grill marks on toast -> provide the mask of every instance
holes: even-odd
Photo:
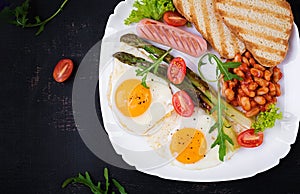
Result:
[[[288,48],[288,42],[292,28],[293,18],[291,9],[289,5],[286,1],[274,0],[216,0],[216,9],[232,32],[233,32],[245,43],[247,48],[253,55],[256,60],[265,66],[274,66],[282,62],[286,55]]]
[[[243,53],[245,50],[245,46],[228,28],[223,21],[221,16],[216,12],[215,0],[189,0],[190,5],[190,9],[191,19],[194,24],[196,28],[217,52],[218,51],[221,56],[229,59],[234,57],[238,53]],[[176,5],[175,6],[177,9]]]

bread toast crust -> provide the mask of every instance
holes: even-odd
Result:
[[[245,46],[234,34],[230,32],[226,25],[224,24],[222,19],[220,15],[216,11],[215,0],[203,0],[199,1],[195,0],[189,0],[191,9],[192,22],[195,26],[195,27],[210,44],[214,50],[216,50],[220,55],[222,57],[230,59],[234,57],[238,53],[243,53],[245,50]],[[202,9],[197,13],[197,8]],[[203,24],[202,26],[200,25],[201,21]],[[198,13],[201,12],[202,14]],[[212,27],[215,26],[215,28]]]
[[[189,0],[173,0],[173,3],[176,8],[177,11],[190,22],[191,22],[191,15],[189,14],[184,11],[185,10],[184,7],[183,3],[184,1],[187,2],[188,5],[189,3],[188,4]]]
[[[289,3],[283,0],[282,1],[270,0],[245,0],[249,3],[264,5],[262,3],[267,3],[272,4],[273,7],[278,7],[278,10],[274,9],[268,12],[266,6],[258,9],[256,5],[252,5],[252,11],[249,6],[238,0],[216,0],[217,4],[217,8],[216,9],[222,17],[224,22],[232,32],[244,42],[247,48],[252,54],[255,59],[261,64],[268,67],[272,67],[281,63],[286,56],[288,49],[289,43],[288,43],[290,35],[292,31],[293,23],[293,15]],[[224,4],[227,5],[236,7],[237,11],[234,13],[229,13],[228,9],[226,10],[222,10]],[[267,13],[266,18],[262,18],[261,20],[255,20],[255,13],[261,17]],[[249,15],[245,16],[241,16],[244,10],[248,10]],[[252,23],[256,23],[258,27],[253,27]],[[242,23],[247,22],[247,27]],[[278,12],[284,13],[280,15]]]

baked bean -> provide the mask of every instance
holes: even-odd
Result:
[[[241,88],[244,93],[248,96],[250,97],[254,97],[255,96],[255,92],[250,90],[249,89],[247,86],[248,85],[241,85]]]
[[[248,58],[248,59],[252,57],[251,53],[248,51],[246,51],[244,55],[244,56]]]
[[[269,93],[271,96],[275,96],[276,94],[276,88],[275,83],[274,85],[271,81],[269,84]]]
[[[250,64],[253,65],[256,63],[255,59],[254,58],[250,58],[249,61]]]
[[[263,95],[268,93],[269,92],[269,88],[267,87],[262,87],[258,89],[256,93],[258,95]]]
[[[261,110],[257,107],[255,107],[245,113],[245,116],[248,117],[252,117],[257,115],[260,111]]]
[[[256,96],[253,98],[256,103],[260,105],[264,105],[266,103],[266,99],[262,96]]]
[[[237,62],[241,62],[242,61],[242,57],[241,54],[237,54],[234,58],[234,60],[232,61]]]
[[[233,71],[235,74],[242,78],[246,77],[245,76],[243,72],[244,71],[242,71],[238,68],[234,68]]]
[[[267,87],[269,84],[269,82],[261,78],[255,77],[254,76],[254,80],[259,86],[263,87]]]
[[[275,84],[276,88],[276,96],[280,96],[281,95],[280,84],[276,83],[278,84]]]
[[[242,58],[242,62],[248,65],[250,64],[248,59],[246,59],[248,58],[243,56]]]
[[[251,90],[255,90],[258,86],[259,85],[255,82],[251,82],[248,87],[250,91]]]
[[[266,68],[259,64],[256,63],[252,66],[255,68],[259,70],[264,71],[266,70]]]
[[[268,70],[265,70],[264,73],[264,79],[268,81],[270,81],[271,80],[272,72]]]
[[[228,88],[224,91],[224,92],[226,99],[228,99],[230,101],[234,100],[235,96],[235,95],[232,89]]]
[[[273,70],[273,77],[272,77],[274,82],[276,83],[280,81],[279,80],[282,78],[282,74],[279,68],[278,67],[274,67]]]
[[[255,68],[251,68],[250,71],[250,72],[253,76],[258,78],[262,78],[264,75],[263,71],[260,70]]]
[[[249,97],[241,97],[241,101],[240,99],[241,103],[242,108],[246,111],[249,111],[251,108],[250,100]]]
[[[242,96],[246,96],[246,94],[244,92],[240,87],[238,90],[238,95]]]
[[[246,63],[242,63],[239,67],[240,70],[244,72],[244,73],[249,71],[248,65]]]
[[[266,94],[262,96],[269,102],[270,102],[274,99],[273,98],[270,94]]]
[[[228,83],[228,87],[231,89],[235,87],[237,83],[238,82],[234,81],[231,80],[226,83]]]

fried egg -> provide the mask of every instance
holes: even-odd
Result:
[[[139,135],[144,135],[152,133],[160,128],[163,122],[171,113],[173,109],[172,102],[172,94],[170,89],[168,83],[164,80],[151,73],[147,75],[146,83],[149,88],[144,87],[142,84],[142,77],[136,75],[136,67],[125,68],[125,72],[122,62],[116,62],[114,68],[123,69],[120,75],[117,71],[114,71],[115,75],[112,79],[118,78],[113,85],[112,96],[111,94],[112,102],[112,110],[116,119],[121,127],[134,134]]]
[[[181,168],[188,169],[198,170],[213,167],[217,165],[222,163],[219,159],[219,155],[218,151],[219,147],[218,145],[213,148],[210,147],[216,139],[218,133],[216,129],[211,133],[209,133],[209,128],[213,125],[215,121],[201,109],[195,106],[195,111],[191,117],[181,117],[177,115],[176,118],[177,125],[169,125],[165,124],[162,130],[151,136],[148,140],[149,144],[155,149],[161,153],[157,153],[162,157],[173,158],[173,160],[170,160],[172,164]],[[227,158],[232,154],[228,152]],[[173,128],[171,130],[170,126]]]

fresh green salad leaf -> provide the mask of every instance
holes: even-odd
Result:
[[[238,67],[241,63],[233,62],[225,62],[223,63],[217,56],[213,54],[208,53],[204,55],[203,55],[199,61],[198,65],[198,69],[200,77],[204,80],[210,82],[217,82],[217,101],[215,107],[212,108],[211,113],[216,112],[217,112],[217,119],[215,124],[211,127],[209,131],[210,133],[217,128],[218,132],[217,138],[211,146],[211,148],[216,147],[214,146],[219,145],[219,159],[224,162],[224,156],[225,158],[227,148],[226,147],[226,142],[230,143],[232,145],[234,144],[232,139],[224,132],[224,127],[228,127],[224,124],[224,120],[223,113],[226,109],[225,105],[222,103],[221,94],[221,83],[220,81],[223,76],[224,81],[235,79],[241,79],[240,77],[236,75],[229,72],[229,68],[234,68]],[[208,64],[203,59],[207,57],[208,58],[208,62],[212,65],[216,65],[216,79],[214,80],[208,80],[204,75],[202,72],[201,68],[202,66]]]
[[[85,176],[79,173],[80,174],[76,177],[72,177],[65,180],[62,185],[62,188],[64,188],[71,183],[79,183],[89,187],[93,194],[107,194],[109,190],[110,182],[109,184],[108,170],[106,167],[104,170],[105,186],[105,190],[101,189],[101,184],[99,181],[96,186],[91,179],[89,173],[87,172],[85,172]],[[121,194],[127,194],[124,188],[119,182],[114,179],[112,179],[113,184],[114,184],[120,193]],[[112,193],[114,193],[113,191]]]
[[[254,128],[256,133],[259,132],[263,132],[265,129],[274,127],[276,119],[282,119],[282,112],[278,112],[279,110],[279,108],[274,105],[276,104],[271,104],[268,106],[268,110],[264,111],[265,112],[260,112],[257,117],[255,123],[253,123],[252,127]]]
[[[133,5],[134,8],[131,12],[128,18],[125,19],[124,23],[127,25],[138,22],[142,19],[144,18],[148,18],[156,20],[160,20],[165,12],[168,11],[174,11],[175,9],[174,4],[173,6],[172,0],[136,0]]]

